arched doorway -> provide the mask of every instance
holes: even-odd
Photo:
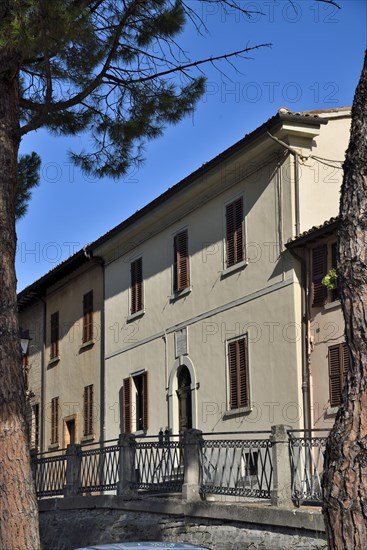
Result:
[[[177,373],[177,389],[176,391],[178,399],[178,408],[179,430],[179,434],[183,435],[185,431],[192,428],[192,408],[191,385],[191,377],[188,367],[182,364]]]

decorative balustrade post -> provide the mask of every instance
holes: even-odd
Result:
[[[288,508],[293,506],[292,497],[292,486],[291,469],[289,449],[289,441],[288,432],[291,428],[290,426],[282,425],[276,425],[271,427],[271,433],[270,440],[272,441],[273,457],[273,489],[271,492],[271,504],[275,506],[284,507]]]
[[[81,444],[76,444],[72,445],[68,444],[66,452],[67,459],[66,474],[66,485],[64,489],[64,497],[78,496],[79,490],[81,486],[81,469],[82,457]]]
[[[131,499],[137,496],[137,490],[131,485],[136,482],[135,464],[136,440],[134,434],[124,433],[120,435],[118,444],[119,446],[119,479],[117,487],[117,494],[124,498]]]
[[[201,430],[191,429],[185,432],[184,439],[184,483],[182,489],[182,496],[188,501],[192,502],[200,500],[200,481],[201,477],[200,474],[200,456],[202,443],[203,439]]]

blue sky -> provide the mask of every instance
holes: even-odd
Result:
[[[194,114],[175,126],[167,129],[162,137],[146,145],[144,165],[138,170],[134,169],[118,181],[106,179],[98,181],[86,176],[70,164],[67,153],[69,149],[81,149],[88,146],[88,136],[83,135],[74,139],[51,137],[43,130],[27,135],[21,145],[21,153],[35,151],[42,157],[41,184],[34,191],[27,215],[17,223],[18,244],[16,265],[19,291],[29,285],[71,254],[97,238],[275,114],[280,105],[295,111],[341,107],[351,105],[362,66],[367,40],[367,3],[362,0],[337,0],[342,9],[312,0],[293,0],[293,8],[287,0],[240,1],[241,5],[265,15],[256,15],[250,20],[238,14],[225,12],[217,6],[195,2],[210,33],[202,38],[192,26],[185,29],[180,41],[193,58],[202,58],[264,43],[272,43],[272,47],[255,51],[249,60],[235,60],[237,71],[227,64],[216,64],[220,71],[208,64],[204,70],[207,76],[207,89]]]

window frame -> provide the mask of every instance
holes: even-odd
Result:
[[[144,370],[132,374],[123,380],[123,422],[124,432],[127,433],[147,432],[149,427],[149,382],[148,371]],[[137,418],[137,399],[138,389],[135,382],[138,378],[141,382],[141,394],[140,398],[142,401],[142,414],[141,423],[139,418]]]
[[[94,311],[94,294],[92,289],[83,295],[83,317],[82,340],[83,344],[93,341],[94,335],[94,325],[93,321]]]
[[[59,445],[59,422],[60,418],[59,411],[59,396],[58,396],[51,399],[51,430],[50,445]]]
[[[182,228],[173,235],[173,268],[172,272],[173,280],[172,286],[174,295],[179,295],[190,288],[190,264],[189,241],[189,237],[188,228]],[[179,238],[184,235],[184,246],[186,249],[181,255],[179,242]],[[185,264],[186,272],[186,277],[183,284],[180,281],[182,270],[182,264]]]
[[[86,438],[94,435],[93,427],[94,429],[94,414],[93,416],[94,408],[94,386],[95,385],[91,384],[84,387],[83,400],[83,437]]]
[[[342,394],[348,370],[350,366],[350,357],[348,348],[346,342],[342,342],[328,347],[328,367],[329,389],[329,402],[331,408],[339,408]],[[332,354],[334,351],[338,353],[337,360],[338,365],[332,365]],[[340,394],[338,390],[338,400],[336,397],[336,392],[335,385],[340,386]],[[331,371],[338,368],[338,378],[335,372]]]
[[[252,411],[251,398],[250,371],[250,365],[249,340],[248,333],[247,333],[226,341],[226,362],[227,384],[227,410],[226,415],[236,414],[246,412]],[[244,363],[245,378],[244,382],[241,382],[241,366],[238,362],[234,367],[236,374],[236,383],[240,382],[240,387],[237,386],[236,397],[236,403],[232,405],[233,399],[232,391],[233,385],[232,381],[233,377],[233,371],[231,365],[231,353],[230,348],[235,346],[235,351],[236,363],[240,358],[240,342],[244,343]],[[241,395],[243,391],[241,388],[244,383],[245,389],[245,400],[242,400]]]
[[[50,360],[56,360],[59,356],[60,331],[60,326],[59,311],[57,311],[50,315]]]
[[[245,204],[244,195],[240,194],[227,201],[226,200],[224,211],[224,226],[225,230],[224,241],[224,270],[232,270],[246,263],[245,244],[246,240],[245,221]],[[231,231],[229,227],[229,209],[232,205],[235,209],[235,203],[241,203],[241,219],[239,224],[237,219],[236,210],[234,216],[233,241],[233,259],[229,259],[229,235]],[[238,257],[238,247],[237,243],[239,228],[242,235],[242,244],[241,257]]]
[[[130,261],[130,285],[129,308],[130,313],[128,319],[131,319],[144,313],[145,292],[144,291],[144,275],[143,256],[141,255],[137,257]],[[133,266],[139,262],[141,263],[141,275],[140,273],[141,280],[134,280],[135,274],[134,276]],[[138,291],[140,285],[140,304],[138,298],[139,296]]]

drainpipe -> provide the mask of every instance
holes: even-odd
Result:
[[[45,452],[45,419],[46,413],[45,392],[45,374],[46,366],[45,362],[46,350],[46,327],[47,319],[46,302],[43,298],[39,297],[38,298],[43,305],[43,316],[42,339],[41,364],[41,402],[40,406],[41,410],[40,427],[40,452]]]
[[[93,256],[93,253],[88,252],[87,247],[83,247],[83,251],[88,260],[93,261],[102,267],[102,296],[101,319],[100,342],[100,437],[101,447],[106,438],[105,409],[105,293],[105,260],[100,256]]]
[[[290,253],[301,263],[301,291],[302,293],[301,298],[302,340],[302,399],[304,415],[304,430],[308,431],[311,429],[310,408],[310,384],[308,362],[308,330],[309,312],[307,296],[307,265],[305,259],[297,254],[293,249]]]
[[[299,176],[299,155],[296,153],[292,153],[294,157],[294,168],[295,190],[295,214],[296,236],[300,236],[300,199]]]

